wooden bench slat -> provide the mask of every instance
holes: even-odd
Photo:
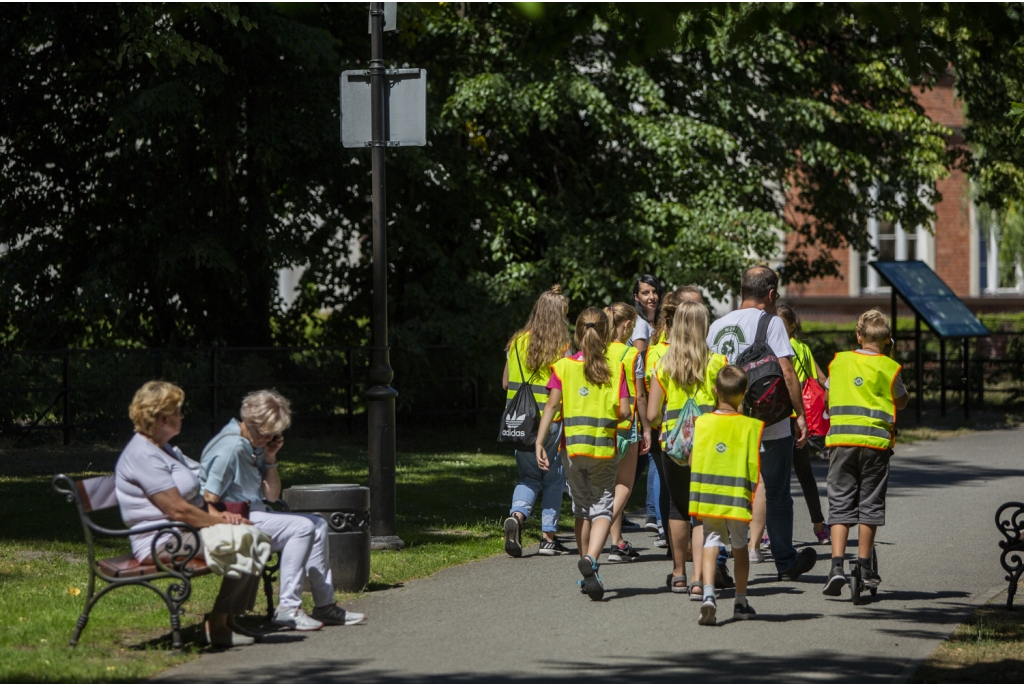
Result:
[[[114,578],[123,578],[138,577],[157,573],[161,570],[154,564],[141,564],[132,554],[128,554],[96,561],[97,565],[104,575]],[[193,577],[205,575],[211,572],[204,560],[198,558],[190,560],[186,566],[192,573]]]

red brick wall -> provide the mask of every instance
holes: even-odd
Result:
[[[953,171],[949,177],[937,183],[937,188],[942,195],[942,201],[936,205],[935,240],[935,270],[959,296],[968,296],[970,291],[970,238],[969,181],[961,171]],[[954,129],[949,145],[962,144],[963,105],[955,96],[952,76],[946,76],[938,81],[934,89],[915,89],[916,97],[930,119]],[[827,278],[817,279],[807,284],[789,286],[787,293],[794,297],[846,297],[849,293],[849,276],[851,268],[859,268],[857,264],[850,264],[850,253],[846,247],[833,251],[844,278]],[[796,245],[796,236],[787,235],[786,248],[791,251]]]
[[[970,295],[971,250],[970,233],[969,184],[965,174],[958,170],[954,170],[949,177],[937,183],[937,189],[942,193],[943,199],[936,206],[937,218],[935,222],[935,271],[958,296],[965,297]]]

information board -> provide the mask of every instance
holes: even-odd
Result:
[[[944,338],[954,338],[988,336],[990,332],[925,262],[917,260],[903,261],[875,261],[869,263],[896,291],[917,314],[922,318],[935,333]]]

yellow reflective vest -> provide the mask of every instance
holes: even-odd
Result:
[[[696,418],[691,469],[689,515],[701,518],[720,518],[748,522],[752,519],[752,502],[757,484],[759,468],[759,454],[763,422],[740,414],[709,413]]]
[[[818,379],[817,369],[814,358],[809,346],[794,338],[790,338],[790,344],[794,351],[793,364],[794,370],[801,385],[809,378]]]
[[[624,343],[612,341],[606,349],[606,359],[610,369],[619,364],[623,365],[629,394],[629,403],[635,414],[636,408],[636,360],[639,354],[639,350]],[[628,430],[632,424],[632,420],[628,419],[620,422],[618,426],[619,430]]]
[[[563,358],[556,361],[551,367],[562,383],[562,411],[566,450],[569,457],[585,456],[611,459],[617,456],[616,430],[619,422],[619,395],[624,371],[622,364],[609,364],[610,383],[599,385],[590,384],[584,373],[584,361],[571,358]]]
[[[669,347],[668,343],[662,341],[648,347],[646,351],[645,362],[645,377],[644,375],[645,389],[649,396],[653,375],[656,371],[657,364],[664,355]]]
[[[541,369],[531,371],[527,366],[528,350],[530,337],[530,333],[526,332],[518,337],[510,348],[507,361],[509,373],[508,379],[507,398],[506,402],[510,402],[523,382],[529,381],[536,401],[542,414],[549,395],[549,391],[546,386],[551,377],[551,367],[547,364],[543,364]],[[561,413],[556,413],[552,420],[558,422],[561,417]]]
[[[725,355],[710,353],[704,379],[698,384],[683,387],[662,368],[657,369],[655,377],[662,389],[664,398],[664,409],[661,430],[661,443],[665,444],[688,398],[693,398],[703,415],[714,411],[717,403],[713,390],[719,371],[728,363]]]
[[[875,355],[849,351],[837,353],[829,368],[829,410],[831,426],[826,437],[826,446],[847,446],[866,447],[883,450],[891,448],[895,443],[894,428],[896,413],[893,391],[893,385],[901,368],[897,362],[885,355]]]

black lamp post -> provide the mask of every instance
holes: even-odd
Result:
[[[394,374],[390,365],[387,326],[387,273],[385,152],[387,144],[385,125],[387,113],[386,92],[387,85],[383,54],[384,3],[374,1],[370,6],[371,30],[371,59],[369,71],[371,80],[372,158],[372,257],[373,279],[372,354],[369,378],[371,386],[366,393],[368,404],[368,430],[371,544],[374,549],[403,549],[405,544],[396,534],[396,465],[395,400],[398,394],[390,385]]]

